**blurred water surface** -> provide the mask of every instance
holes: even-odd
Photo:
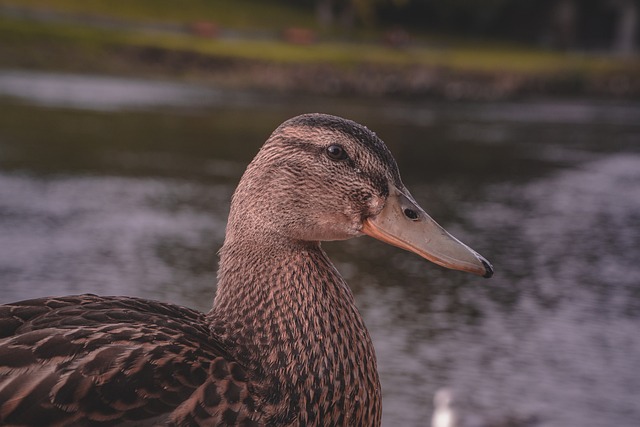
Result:
[[[422,426],[428,424],[433,409],[432,396],[438,388],[449,387],[455,392],[454,406],[466,426],[635,426],[640,424],[640,120],[640,105],[583,101],[538,101],[492,104],[302,98],[230,93],[181,85],[97,77],[33,74],[10,71],[0,75],[0,303],[40,296],[87,292],[148,297],[209,310],[215,290],[216,252],[222,244],[229,199],[244,168],[271,131],[284,119],[303,112],[320,111],[351,117],[378,132],[397,158],[405,183],[425,209],[449,230],[493,262],[497,273],[490,281],[442,269],[413,255],[365,238],[324,245],[352,288],[376,345],[384,395],[384,426]]]

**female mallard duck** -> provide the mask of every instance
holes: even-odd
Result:
[[[212,310],[206,315],[183,307],[136,298],[87,295],[38,299],[0,306],[0,425],[242,425],[324,425],[375,426],[381,422],[381,392],[372,342],[348,287],[322,250],[319,241],[347,239],[365,234],[414,252],[443,266],[489,277],[493,270],[486,260],[443,230],[417,205],[401,181],[396,162],[382,141],[372,132],[357,123],[329,115],[309,114],[287,120],[272,134],[246,170],[233,197],[224,245],[221,250],[217,292]]]

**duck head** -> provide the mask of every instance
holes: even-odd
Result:
[[[350,120],[323,114],[306,114],[287,120],[274,131],[246,170],[233,197],[226,239],[228,243],[242,235],[244,240],[289,241],[302,241],[313,242],[348,239],[366,234],[380,240],[415,253],[439,265],[488,277],[492,276],[493,270],[488,261],[445,231],[417,204],[402,182],[395,160],[386,146],[371,130]]]

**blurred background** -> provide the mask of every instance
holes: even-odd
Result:
[[[351,286],[374,339],[383,386],[385,426],[424,426],[430,424],[436,390],[450,389],[459,426],[637,426],[640,422],[640,117],[639,1],[632,0],[455,0],[444,2],[425,0],[181,0],[0,0],[0,302],[83,292],[137,296],[174,302],[207,311],[214,297],[217,251],[222,244],[230,197],[247,163],[277,124],[294,115],[315,111],[347,116],[375,130],[395,154],[405,183],[422,206],[453,234],[494,262],[496,274],[490,281],[442,269],[415,256],[366,238],[323,245]]]

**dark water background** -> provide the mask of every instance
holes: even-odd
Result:
[[[384,390],[384,426],[427,426],[433,409],[432,398],[437,389],[450,386],[456,397],[454,406],[466,426],[517,425],[587,427],[640,425],[640,104],[587,101],[536,101],[490,104],[299,98],[223,92],[183,85],[79,76],[0,72],[0,303],[40,296],[90,292],[147,297],[209,310],[215,290],[216,252],[222,244],[229,200],[243,169],[272,130],[286,118],[305,112],[320,111],[351,117],[376,131],[396,155],[405,183],[421,205],[449,231],[492,261],[497,274],[489,280],[442,269],[408,253],[365,237],[324,246],[351,286],[374,340]]]

